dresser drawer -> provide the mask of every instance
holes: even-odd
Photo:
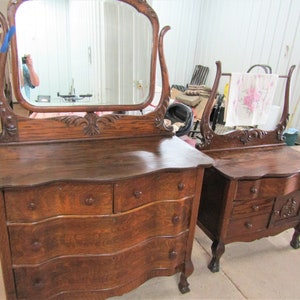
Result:
[[[245,200],[261,198],[268,198],[275,197],[278,195],[285,195],[294,191],[300,189],[300,179],[299,174],[295,174],[288,177],[284,177],[264,178],[256,180],[246,180],[238,182],[237,190],[235,198],[237,200]]]
[[[14,266],[14,272],[18,297],[21,299],[72,299],[68,294],[82,295],[82,299],[106,299],[109,295],[111,288],[123,285],[131,285],[135,280],[141,283],[154,276],[172,275],[183,269],[186,253],[186,244],[188,236],[187,231],[179,236],[170,238],[162,237],[155,237],[133,247],[107,255],[71,256],[56,258],[46,263],[38,265]],[[84,292],[96,291],[99,293],[96,298],[85,296]],[[67,290],[66,298],[61,294]]]
[[[130,248],[146,240],[151,239],[156,236],[176,236],[183,232],[187,232],[189,228],[191,215],[192,199],[188,198],[180,201],[171,201],[155,202],[144,207],[141,207],[133,211],[114,215],[96,216],[68,216],[53,218],[39,222],[29,223],[12,223],[8,225],[11,243],[12,258],[14,265],[23,264],[35,264],[47,261],[59,256],[72,255],[77,255],[106,254],[121,251],[126,248]]]
[[[267,227],[269,222],[270,214],[263,214],[261,215],[249,217],[243,219],[231,220],[228,226],[227,238],[228,237],[236,237],[247,234],[252,234],[250,233],[265,230]]]
[[[252,200],[246,201],[234,201],[232,213],[231,217],[233,218],[231,219],[236,219],[243,218],[256,215],[263,214],[271,213],[273,206],[274,202],[274,198],[269,198],[271,199]]]
[[[113,186],[109,184],[101,184],[93,183],[78,182],[74,183],[58,183],[29,188],[9,189],[5,191],[5,198],[7,217],[8,222],[18,222],[35,221],[46,218],[61,215],[66,215],[79,214],[84,215],[107,214],[112,213],[113,195]]]
[[[189,196],[193,196],[195,190],[196,176],[196,169],[178,172],[157,173],[129,180],[121,181],[115,185],[115,212],[122,212],[154,201],[178,199]]]

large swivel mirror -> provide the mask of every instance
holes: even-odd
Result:
[[[13,72],[18,75],[13,77],[16,97],[26,108],[32,111],[83,111],[139,110],[147,106],[152,101],[154,90],[154,79],[155,71],[158,22],[156,16],[150,9],[141,12],[135,5],[136,1],[126,0],[121,1],[115,0],[21,0],[11,2],[8,11],[9,23],[10,27],[15,26],[16,33],[12,40],[12,54]],[[38,86],[30,89],[30,94],[23,86],[23,66],[29,54],[40,82]]]

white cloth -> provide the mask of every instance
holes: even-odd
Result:
[[[265,124],[271,109],[272,103],[277,85],[278,75],[274,74],[265,74],[243,73],[232,73],[230,82],[226,116],[226,126],[232,127],[233,126],[252,126]]]

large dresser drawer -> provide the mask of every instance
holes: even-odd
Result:
[[[17,294],[19,299],[30,299],[34,300],[41,299],[72,299],[72,292],[76,295],[82,293],[82,299],[96,299],[84,296],[84,292],[93,291],[97,291],[98,295],[97,299],[104,299],[108,297],[111,289],[131,284],[138,279],[140,283],[156,275],[173,275],[184,266],[186,252],[184,251],[189,233],[186,232],[175,238],[156,237],[133,247],[108,255],[71,256],[59,257],[48,262],[40,265],[14,267]],[[61,295],[64,291],[69,291],[66,295]]]
[[[135,211],[122,213],[114,215],[98,216],[68,216],[53,218],[39,222],[32,223],[12,223],[8,226],[11,242],[12,260],[15,265],[22,264],[35,264],[47,261],[59,256],[72,255],[92,255],[122,251],[122,249],[129,248],[142,242],[157,236],[176,236],[183,232],[188,231],[190,224],[190,220],[192,203],[192,199],[188,198],[180,201],[172,201],[156,202],[137,209]]]
[[[249,180],[239,181],[235,198],[237,200],[245,200],[261,198],[268,198],[275,197],[278,195],[285,195],[294,191],[300,189],[300,174],[296,174],[288,177],[272,178],[264,178],[257,180]]]
[[[154,201],[177,199],[189,196],[193,196],[195,190],[196,178],[196,169],[192,170],[177,172],[156,173],[130,180],[121,181],[115,185],[115,203],[114,210],[116,213],[132,209]]]
[[[112,213],[113,193],[113,185],[81,182],[74,183],[58,183],[28,188],[8,189],[5,192],[5,198],[7,217],[8,222],[27,222],[35,221],[50,217],[61,215],[72,215],[76,214],[83,215],[108,214]]]

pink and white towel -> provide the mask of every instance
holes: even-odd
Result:
[[[232,73],[230,82],[226,116],[226,126],[232,127],[233,126],[248,126],[263,125],[267,120],[271,109],[272,103],[277,85],[278,75],[274,74],[264,74],[242,73]]]

